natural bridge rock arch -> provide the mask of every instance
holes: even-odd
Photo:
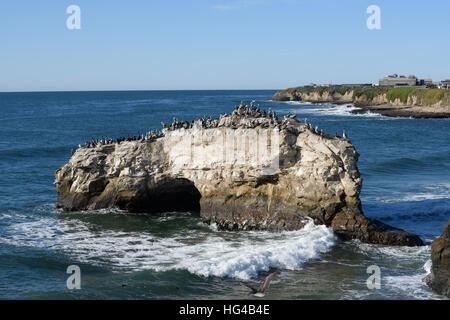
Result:
[[[384,225],[374,223],[363,215],[359,195],[363,184],[357,167],[358,154],[349,140],[320,133],[310,125],[302,123],[290,117],[281,120],[272,114],[270,119],[264,116],[254,117],[234,113],[230,116],[221,117],[216,127],[206,127],[197,121],[194,125],[170,130],[166,128],[163,135],[153,140],[132,140],[77,149],[68,163],[56,171],[56,186],[58,194],[58,206],[68,211],[105,208],[117,206],[131,212],[197,211],[205,223],[215,223],[219,229],[238,230],[294,230],[302,228],[308,220],[331,227],[343,239],[359,239],[364,242],[388,244],[419,245],[423,242],[415,235]]]

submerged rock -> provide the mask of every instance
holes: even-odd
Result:
[[[425,278],[425,282],[435,291],[440,294],[450,297],[450,219],[447,224],[444,226],[444,230],[441,236],[434,240],[431,247],[431,254],[432,264],[431,273]]]
[[[346,139],[326,134],[306,123],[300,122],[292,115],[281,118],[271,111],[267,113],[254,106],[248,107],[241,104],[232,114],[222,116],[218,119],[205,118],[188,123],[175,121],[168,127],[163,126],[162,134],[152,139],[139,139],[81,147],[76,150],[69,162],[56,171],[56,187],[58,194],[58,206],[67,211],[117,207],[132,212],[197,211],[205,223],[215,223],[219,229],[234,230],[293,230],[302,228],[311,218],[315,223],[329,226],[344,239],[358,239],[364,242],[401,245],[422,245],[420,238],[415,235],[366,218],[363,214],[359,197],[362,181],[357,166],[358,154],[352,144]]]

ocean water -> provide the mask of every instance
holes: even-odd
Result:
[[[419,119],[389,118],[373,114],[355,115],[351,113],[352,106],[319,105],[268,101],[274,91],[161,91],[109,92],[0,93],[0,299],[250,299],[240,282],[258,285],[271,270],[280,269],[281,274],[275,278],[264,299],[444,299],[429,290],[421,281],[430,270],[430,242],[442,232],[443,226],[450,216],[450,119]],[[59,212],[56,208],[56,192],[53,184],[54,171],[70,159],[70,150],[92,137],[132,135],[159,127],[160,121],[170,122],[173,117],[188,120],[210,114],[214,116],[230,111],[242,100],[249,102],[254,98],[261,107],[276,110],[278,115],[295,111],[300,119],[306,118],[314,125],[332,134],[345,131],[361,156],[358,165],[363,178],[362,202],[365,215],[418,234],[426,242],[427,246],[414,248],[362,244],[358,241],[342,242],[327,227],[308,224],[303,230],[277,233],[261,232],[224,232],[202,223],[198,215],[188,212],[168,212],[153,216],[127,214],[116,209],[70,213]],[[78,265],[81,270],[81,290],[69,290],[66,285],[68,265]],[[378,265],[381,271],[381,289],[367,289],[367,266]]]

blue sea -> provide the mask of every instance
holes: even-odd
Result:
[[[265,299],[444,299],[429,290],[422,281],[430,269],[430,244],[442,231],[443,226],[450,217],[450,119],[425,119],[391,118],[373,114],[352,114],[353,107],[349,105],[321,105],[268,101],[276,90],[237,91],[149,91],[0,93],[0,299],[250,299],[240,282],[256,285],[271,271],[278,268],[282,273],[274,279]],[[203,224],[197,214],[189,212],[166,212],[153,216],[128,214],[116,209],[68,213],[59,212],[56,206],[57,195],[53,184],[55,170],[70,160],[71,150],[92,137],[120,137],[160,128],[160,122],[170,122],[174,116],[188,120],[207,115],[217,116],[221,113],[230,112],[242,100],[249,102],[253,100],[263,108],[271,108],[281,115],[295,110],[299,119],[307,118],[310,123],[331,134],[346,132],[360,155],[358,166],[363,178],[362,201],[365,215],[418,234],[427,246],[411,248],[363,244],[357,241],[341,242],[327,227],[308,224],[303,230],[277,233],[261,232],[225,232]],[[66,285],[69,265],[78,265],[81,272],[81,289],[70,290]],[[373,265],[379,266],[381,273],[380,289],[369,289],[367,268]]]

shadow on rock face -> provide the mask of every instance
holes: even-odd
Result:
[[[201,194],[192,181],[182,178],[167,178],[157,183],[159,184],[139,191],[130,199],[118,199],[117,204],[121,209],[131,212],[141,213],[155,213],[176,211],[185,212],[183,211],[200,212],[200,202]]]

